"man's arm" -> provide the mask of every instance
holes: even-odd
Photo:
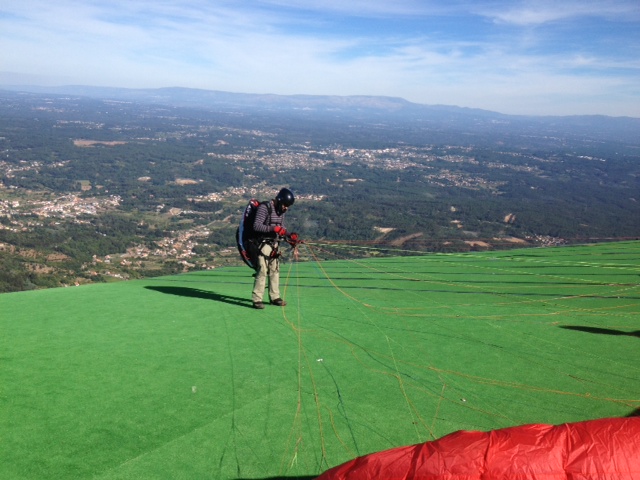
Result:
[[[274,226],[267,224],[267,220],[269,216],[267,205],[262,202],[258,207],[254,221],[253,227],[255,232],[261,233],[265,234],[274,232]]]

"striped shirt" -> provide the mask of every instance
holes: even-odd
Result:
[[[266,203],[261,203],[258,207],[255,218],[253,227],[255,232],[259,234],[269,234],[274,232],[275,225],[284,225],[284,212],[281,216],[276,213],[273,200],[270,201],[271,211],[270,215]],[[273,235],[265,235],[269,237]]]

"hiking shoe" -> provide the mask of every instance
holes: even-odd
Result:
[[[253,308],[258,309],[264,309],[265,307],[263,303],[264,302],[253,302]]]
[[[271,303],[273,305],[280,306],[284,306],[288,304],[283,300],[279,298],[278,299],[272,300]]]

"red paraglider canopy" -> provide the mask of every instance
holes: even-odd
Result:
[[[640,417],[593,420],[556,426],[540,424],[525,425],[486,432],[468,431],[458,431],[434,441],[411,446],[396,448],[360,457],[326,471],[316,480],[369,480],[373,479],[396,480],[609,480],[640,480]]]

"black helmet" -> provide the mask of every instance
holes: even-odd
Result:
[[[294,204],[295,198],[293,194],[290,190],[286,188],[282,188],[277,195],[275,199],[278,204],[284,206],[288,208]]]

